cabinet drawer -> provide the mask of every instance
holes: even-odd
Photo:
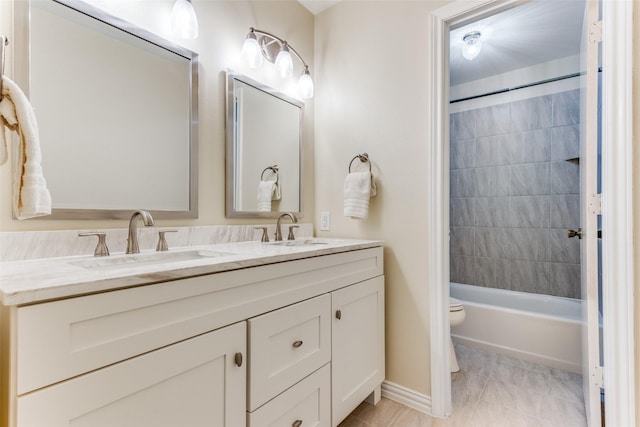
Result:
[[[247,414],[247,426],[252,427],[290,427],[294,426],[307,427],[330,427],[330,364],[326,365],[257,410]]]
[[[330,337],[331,320],[330,322],[331,298],[326,294],[321,296],[248,320],[249,352],[249,389],[248,410],[253,411],[272,398],[328,362],[331,356]]]

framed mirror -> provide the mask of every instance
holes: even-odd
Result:
[[[15,3],[16,31],[16,80],[30,99],[38,118],[43,170],[53,201],[52,219],[86,219],[129,218],[134,209],[148,209],[157,218],[197,218],[197,199],[198,55],[81,1],[73,0],[30,0]]]
[[[304,104],[301,102],[238,73],[227,71],[227,114],[226,125],[227,129],[226,166],[227,183],[226,188],[226,217],[238,217],[253,218],[257,217],[274,218],[285,212],[295,213],[297,217],[302,217],[301,158],[301,143],[302,121]]]

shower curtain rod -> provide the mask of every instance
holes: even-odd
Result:
[[[527,88],[539,85],[567,79],[581,76],[581,75],[585,73],[580,72],[557,77],[543,80],[523,85],[517,86],[511,88],[507,88],[469,97],[462,98],[450,101],[450,104],[471,100],[493,95],[504,93],[511,91]],[[597,72],[602,72],[602,68],[600,66]]]

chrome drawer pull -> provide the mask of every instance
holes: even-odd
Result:
[[[292,427],[300,427],[303,423],[303,421],[301,420],[297,420],[292,423]]]
[[[304,341],[299,340],[297,341],[296,341],[292,344],[294,348],[298,348],[302,346],[303,342]]]
[[[239,352],[235,354],[235,362],[238,367],[241,367],[243,362],[243,358],[242,353]]]

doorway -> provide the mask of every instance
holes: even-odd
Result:
[[[510,7],[514,1],[495,1],[488,3],[457,2],[431,13],[430,22],[432,39],[431,48],[433,61],[430,74],[432,107],[430,118],[432,122],[431,164],[433,173],[431,215],[429,224],[431,263],[429,282],[431,317],[431,330],[432,414],[442,417],[451,412],[451,396],[448,359],[445,351],[448,347],[449,329],[447,308],[449,296],[449,245],[446,231],[449,227],[447,202],[449,185],[448,152],[449,125],[448,102],[448,33],[450,28],[497,13]],[[605,320],[605,359],[618,360],[625,357],[630,362],[605,369],[604,382],[607,387],[608,405],[613,408],[606,415],[612,425],[625,425],[633,421],[635,412],[633,396],[633,356],[632,315],[631,307],[624,306],[624,301],[632,300],[632,254],[629,237],[622,234],[619,224],[613,224],[614,218],[623,219],[627,215],[625,224],[630,225],[630,206],[623,201],[632,194],[630,186],[620,188],[619,183],[632,172],[623,152],[605,144],[612,136],[628,150],[631,145],[630,130],[631,120],[621,128],[612,125],[615,112],[625,112],[629,118],[630,102],[621,85],[615,86],[606,74],[603,78],[605,88],[603,122],[603,157],[605,161],[603,172],[603,189],[610,203],[607,211],[612,217],[603,219],[603,229],[611,239],[603,243],[605,284],[614,278],[619,286],[606,288],[610,298],[605,297],[604,311],[611,314]],[[624,18],[630,6],[614,2],[605,5],[603,15],[605,31],[604,44],[610,49],[609,54],[605,51],[603,65],[611,72],[610,76],[620,73],[630,77],[629,67],[631,31],[630,20]],[[614,253],[622,257],[625,270],[613,269],[611,263]],[[613,181],[618,183],[618,194],[608,193],[606,189],[612,189]]]

